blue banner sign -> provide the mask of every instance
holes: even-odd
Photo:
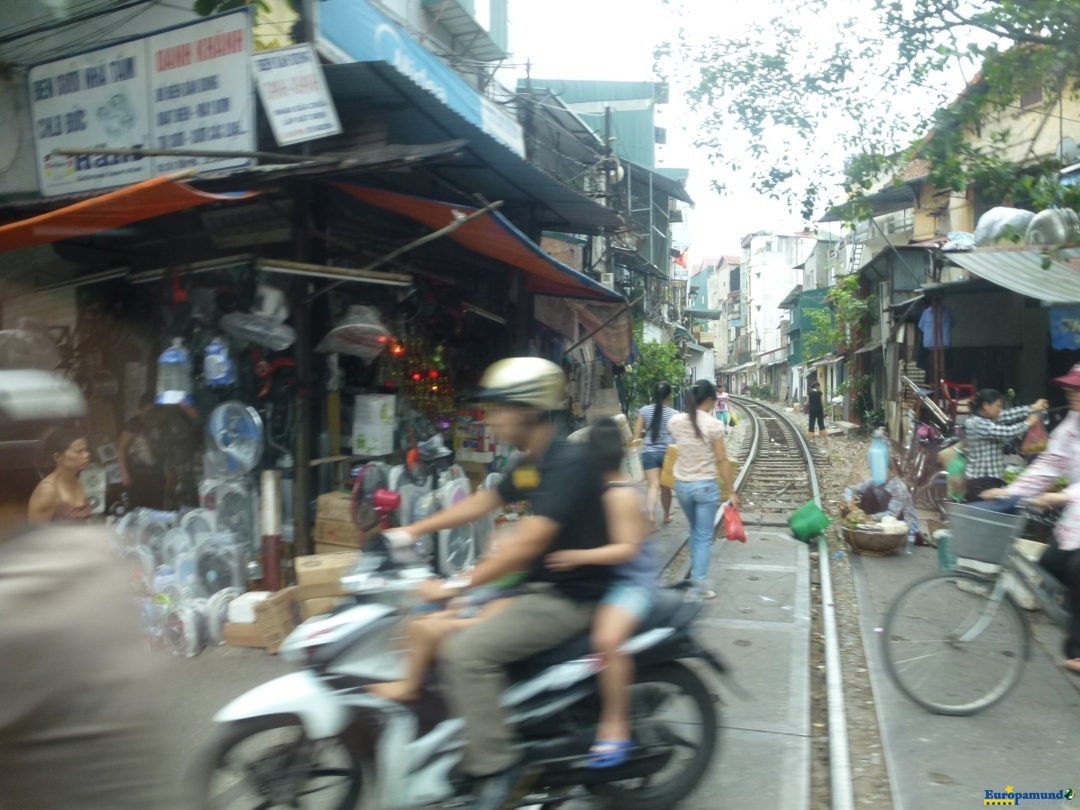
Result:
[[[403,28],[366,0],[327,0],[316,4],[318,19],[318,44],[335,60],[343,63],[380,61],[388,64],[472,124],[519,155],[525,154],[522,130],[517,122],[495,104],[483,96],[436,56],[409,36]]]
[[[1051,307],[1049,311],[1050,319],[1050,334],[1052,348],[1056,350],[1073,350],[1080,349],[1080,307]]]

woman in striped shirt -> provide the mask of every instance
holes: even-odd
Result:
[[[669,418],[677,413],[671,406],[673,389],[668,382],[659,382],[654,390],[654,403],[640,408],[635,426],[634,435],[636,439],[644,439],[642,450],[642,463],[647,483],[646,509],[649,520],[655,525],[655,509],[659,494],[663,508],[665,524],[671,521],[672,491],[667,487],[662,487],[660,483],[661,472],[668,445],[673,442],[668,429]]]
[[[985,389],[978,392],[972,403],[973,413],[964,425],[967,462],[965,473],[967,488],[967,501],[972,502],[977,501],[983,491],[1004,486],[1004,444],[1010,439],[1022,437],[1032,425],[1036,424],[1049,406],[1045,399],[1038,400],[1033,405],[1003,409],[1003,395],[994,389]]]

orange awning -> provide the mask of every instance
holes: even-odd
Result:
[[[605,286],[548,255],[508,220],[496,211],[471,220],[448,234],[448,238],[472,251],[525,271],[528,289],[538,294],[602,301],[625,302],[624,298]],[[479,209],[375,188],[345,181],[330,181],[335,187],[368,204],[413,219],[436,231]]]
[[[212,202],[248,199],[259,192],[243,192],[216,194],[199,191],[178,178],[189,176],[185,174],[161,176],[128,186],[45,213],[0,227],[0,252],[35,246],[119,228],[132,223],[168,214]]]

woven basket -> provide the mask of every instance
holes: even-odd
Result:
[[[848,544],[857,554],[869,556],[887,556],[904,546],[907,538],[907,533],[900,533],[888,534],[881,532],[854,530],[847,527],[841,527],[843,537]]]

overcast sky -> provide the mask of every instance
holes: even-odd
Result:
[[[510,48],[514,65],[500,72],[500,77],[507,85],[524,72],[520,64],[529,59],[534,77],[622,80],[653,80],[653,52],[658,43],[675,37],[680,23],[670,7],[657,0],[510,0]],[[707,155],[693,148],[690,115],[679,88],[673,87],[669,105],[661,109],[658,124],[667,128],[668,144],[658,147],[658,165],[689,167],[688,189],[696,204],[685,232],[675,233],[676,240],[689,241],[692,263],[704,257],[738,253],[741,236],[757,230],[796,230],[802,225],[799,215],[788,212],[782,204],[754,193],[746,179],[732,176],[722,168],[710,166]],[[700,36],[739,31],[754,21],[770,19],[776,8],[784,8],[783,0],[683,0],[685,27]],[[821,31],[822,40],[828,39],[832,21],[810,19],[806,25]],[[721,178],[728,188],[723,197],[712,190],[711,183]],[[838,5],[850,5],[858,0],[837,0]]]

